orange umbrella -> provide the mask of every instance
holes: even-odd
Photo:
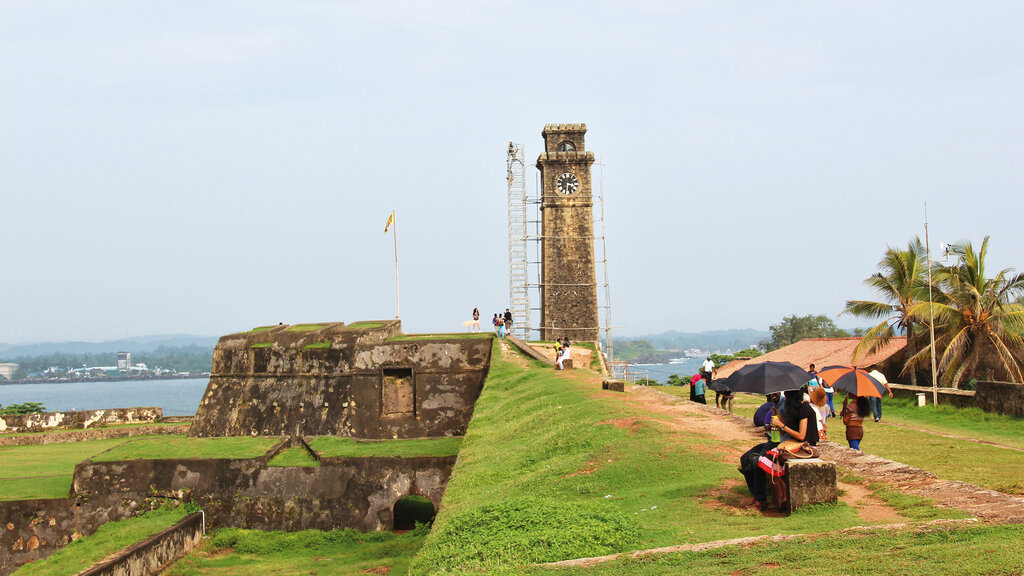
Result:
[[[863,370],[848,366],[828,366],[818,371],[818,377],[825,382],[836,389],[851,393],[857,396],[868,396],[881,397],[886,390],[883,384],[867,372]]]

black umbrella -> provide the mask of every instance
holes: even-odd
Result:
[[[707,387],[713,391],[727,393],[731,393],[732,391],[728,384],[728,378],[720,378],[712,381]]]
[[[812,375],[801,368],[789,362],[775,362],[769,361],[744,366],[725,379],[725,386],[735,392],[743,392],[764,395],[798,389],[812,379]]]

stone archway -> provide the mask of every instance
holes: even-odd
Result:
[[[393,523],[393,530],[398,531],[411,530],[415,528],[416,523],[427,524],[432,523],[436,514],[436,510],[431,500],[423,496],[412,494],[399,499],[395,504],[392,511]]]

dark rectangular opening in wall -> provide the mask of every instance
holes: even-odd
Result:
[[[387,368],[382,370],[381,392],[382,396],[381,402],[382,416],[415,415],[415,386],[412,368]]]

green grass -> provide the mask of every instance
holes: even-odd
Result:
[[[588,568],[545,568],[535,567],[497,570],[489,572],[493,576],[511,575],[614,576],[625,574],[637,576],[711,575],[728,574],[766,576],[816,575],[830,576],[834,574],[932,576],[939,574],[978,575],[1020,575],[1024,557],[1020,544],[1024,539],[1024,524],[995,526],[988,525],[949,529],[893,531],[853,535],[835,535],[799,538],[793,541],[775,543],[763,542],[748,546],[732,546],[700,552],[684,552],[613,561]]]
[[[462,439],[458,437],[431,439],[413,439],[370,441],[360,441],[347,438],[328,436],[306,438],[311,446],[321,457],[398,457],[443,456],[454,455],[458,453]]]
[[[291,332],[306,332],[317,331],[322,329],[330,325],[330,323],[321,323],[317,324],[299,324],[287,327],[286,331]]]
[[[450,340],[479,339],[495,338],[494,334],[483,332],[478,333],[448,333],[426,334],[405,334],[397,335],[389,339],[389,341],[406,341],[429,340]]]
[[[260,342],[262,343],[256,343],[249,347],[251,348],[270,348],[273,346],[273,342]]]
[[[307,345],[303,347],[303,350],[322,349],[328,349],[332,346],[332,341],[328,340],[329,341],[320,342],[312,344]]]
[[[405,574],[410,559],[421,546],[426,531],[423,527],[401,535],[390,532],[361,533],[350,529],[326,532],[310,530],[290,533],[235,529],[228,528],[216,531],[209,539],[205,539],[200,549],[175,563],[166,574],[170,576],[262,576],[268,574],[287,576],[315,574],[322,575],[359,575],[383,566],[390,568],[389,575],[398,576]]]
[[[881,487],[873,493],[905,517],[915,520],[956,519],[969,517],[968,515],[959,510],[935,506],[933,501],[927,498],[894,490],[886,487]]]
[[[0,448],[0,500],[17,500],[39,498],[62,498],[68,495],[75,465],[80,461],[91,458],[104,451],[130,441],[149,438],[158,439],[164,437],[158,436],[142,436],[65,443],[4,447]]]
[[[1013,494],[1024,495],[1024,452],[963,440],[943,437],[928,433],[891,426],[880,425],[868,420],[864,422],[864,437],[860,444],[861,451],[936,473],[941,478],[967,482],[988,488]],[[830,439],[837,443],[845,444],[845,429],[839,417],[828,421]],[[883,408],[883,418],[888,417]]]
[[[278,467],[320,467],[319,463],[304,447],[297,446],[287,448],[271,459],[268,465]]]
[[[94,534],[80,539],[57,551],[45,559],[25,565],[14,573],[18,576],[62,576],[79,572],[110,555],[136,542],[155,534],[177,522],[187,515],[182,508],[175,509],[158,509],[130,519],[104,524]]]
[[[63,498],[68,496],[74,476],[69,473],[60,475],[22,478],[0,478],[0,501],[9,500],[19,500],[57,498]]]
[[[1024,449],[1024,418],[985,412],[978,407],[958,408],[947,405],[917,407],[915,399],[905,398],[885,398],[883,402],[883,421],[887,421],[942,433],[970,437]]]
[[[357,322],[351,324],[347,324],[344,328],[346,330],[367,330],[379,328],[383,326],[384,322],[363,321]]]
[[[196,458],[219,459],[244,459],[260,457],[282,439],[274,437],[233,437],[211,438],[189,438],[182,435],[168,435],[159,437],[147,437],[129,440],[108,451],[93,457],[95,462],[119,461],[141,459],[181,459]]]
[[[269,326],[265,326],[257,327],[245,332],[240,333],[242,334],[250,334],[263,332],[278,327],[275,325],[271,325]]]
[[[413,564],[412,574],[451,573],[486,573],[507,569],[514,571],[530,563],[609,554],[616,552],[762,534],[823,532],[866,523],[846,504],[815,507],[786,518],[771,517],[732,505],[748,499],[735,491],[713,497],[712,491],[741,480],[733,457],[722,452],[728,446],[744,450],[747,445],[723,443],[713,438],[681,433],[648,421],[653,415],[611,393],[599,393],[600,378],[584,373],[526,369],[504,358],[496,345],[488,378],[477,405],[434,528]],[[633,418],[643,418],[632,425],[615,425]]]

